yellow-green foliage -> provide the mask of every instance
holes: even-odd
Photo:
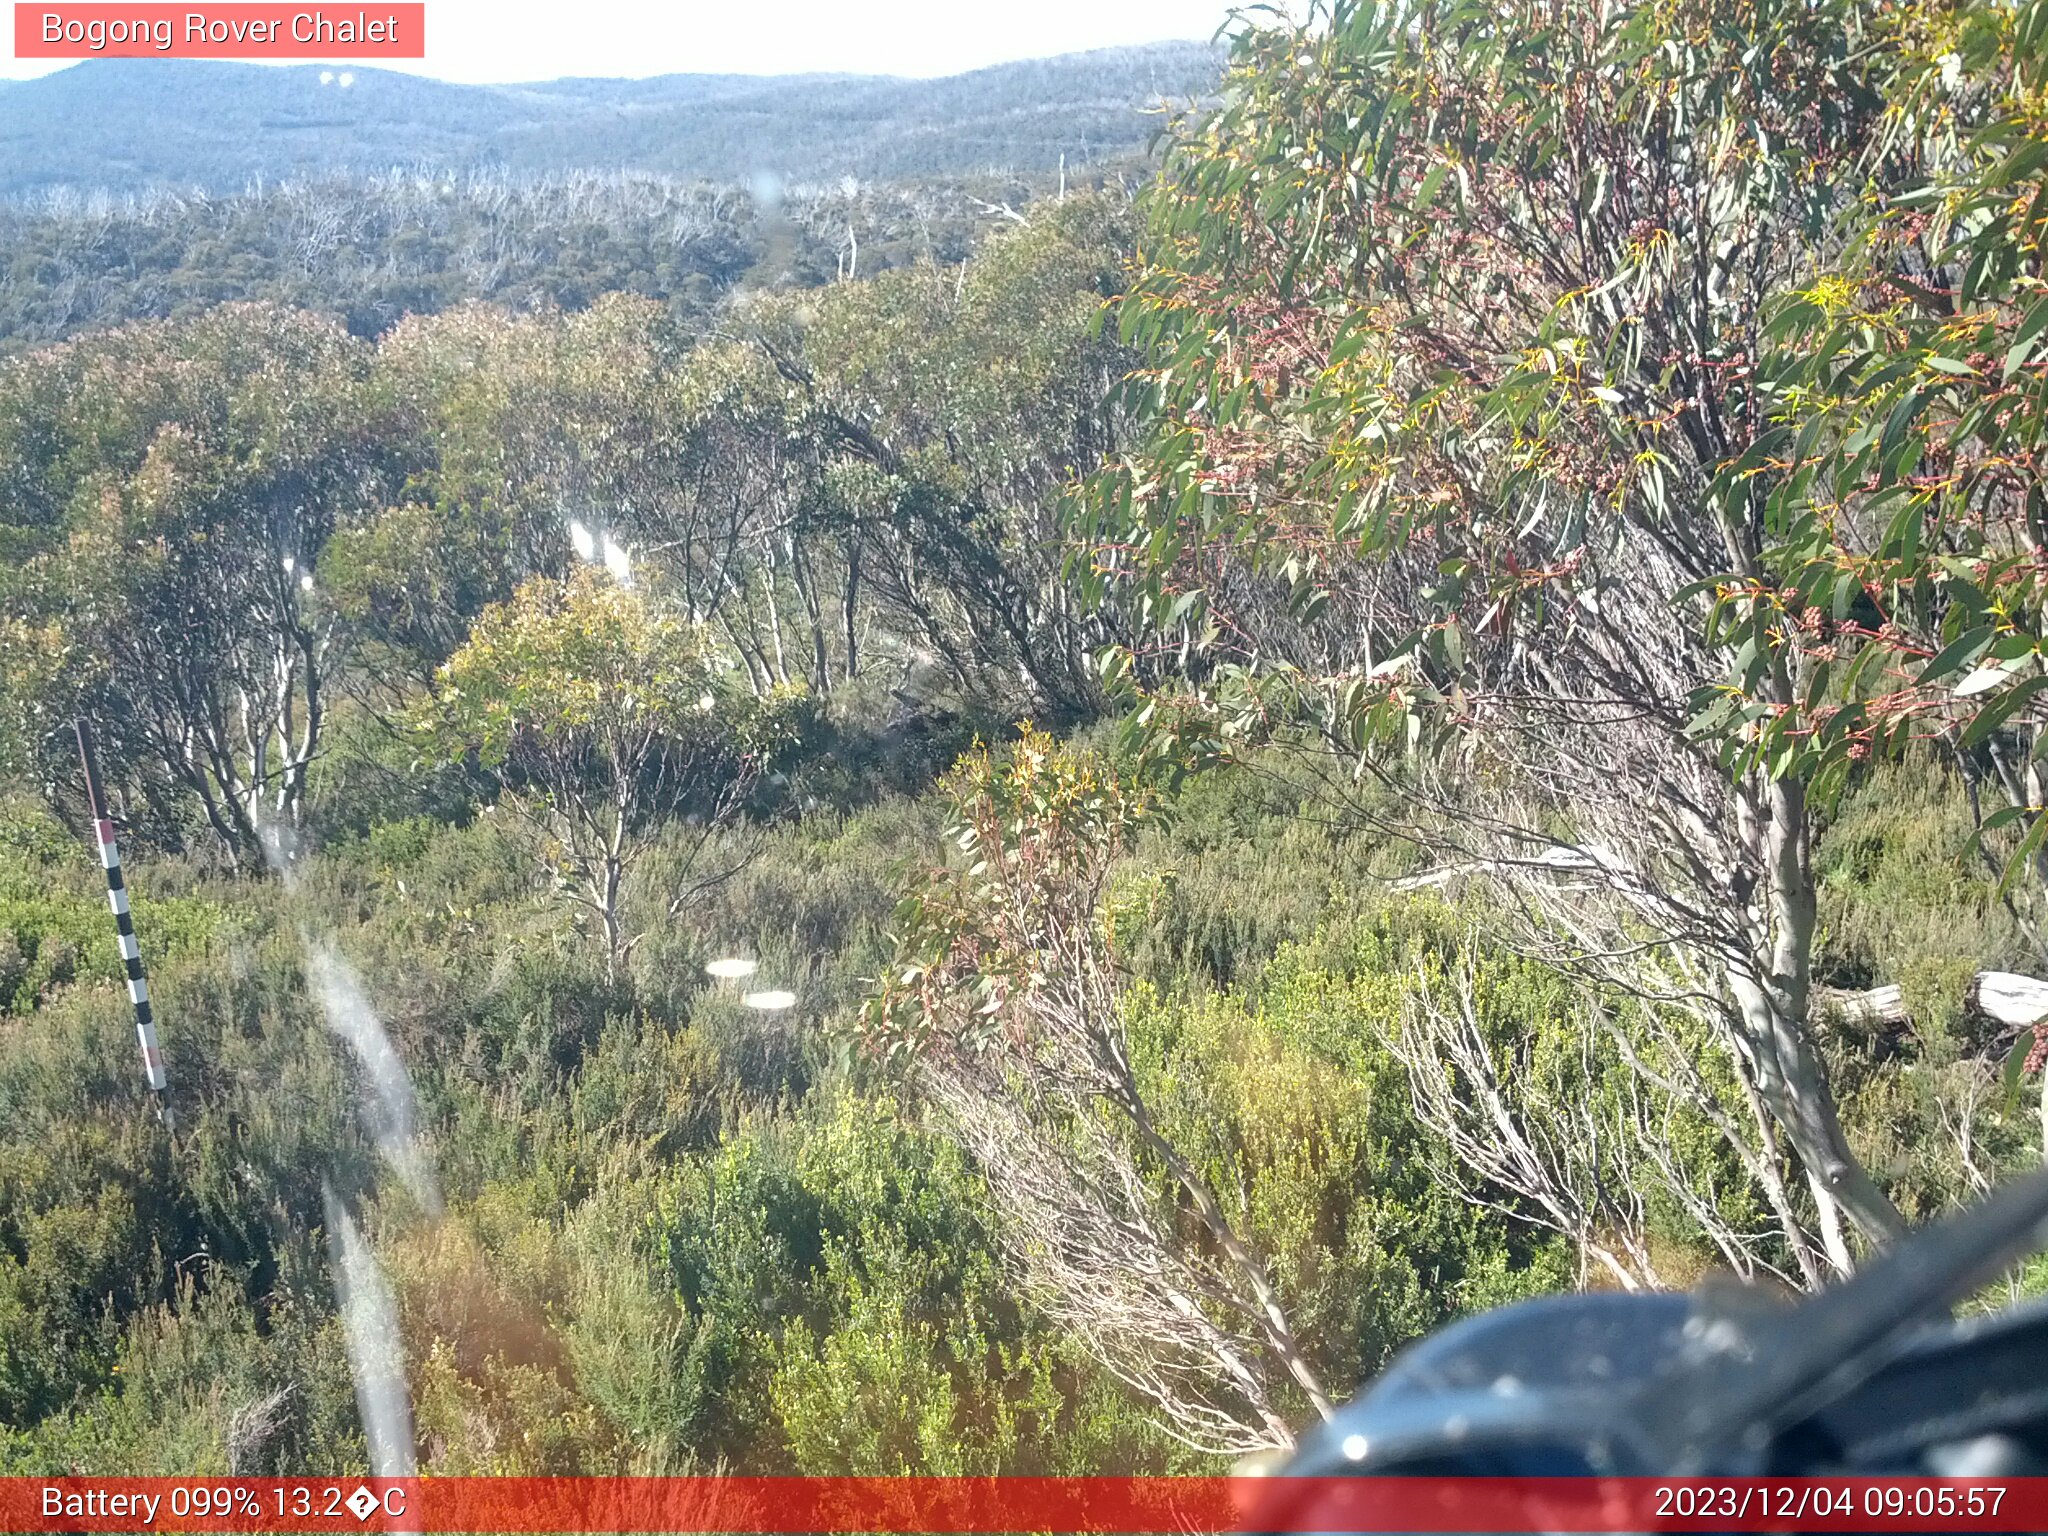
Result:
[[[62,986],[76,982],[117,982],[125,975],[97,855],[87,844],[73,841],[42,811],[12,804],[0,810],[0,1015],[29,1012]],[[151,965],[203,954],[235,930],[235,904],[223,894],[178,894],[179,881],[148,870],[130,892],[138,930],[149,935],[144,959]]]
[[[183,1138],[174,1157],[144,1108],[125,993],[95,973],[47,988],[37,1009],[0,1029],[0,1467],[220,1471],[362,1471],[365,1457],[327,1272],[322,1183],[353,1204],[398,1297],[422,1466],[434,1472],[1100,1472],[1204,1469],[1161,1436],[1123,1389],[1033,1309],[975,1175],[956,1149],[832,1041],[886,956],[891,900],[904,861],[929,857],[941,814],[930,800],[816,814],[763,833],[740,873],[702,895],[610,978],[539,885],[495,812],[458,826],[407,812],[302,864],[294,886],[198,887],[146,849],[132,861]],[[1620,1089],[1612,1053],[1580,1050],[1588,1020],[1567,984],[1536,964],[1485,949],[1485,911],[1375,892],[1405,855],[1308,817],[1286,782],[1252,775],[1196,780],[1163,801],[1105,889],[1104,937],[1131,971],[1126,1024],[1148,1101],[1269,1263],[1318,1371],[1340,1391],[1447,1317],[1573,1282],[1575,1258],[1559,1239],[1461,1200],[1383,1042],[1414,988],[1476,942],[1482,1022],[1494,1050],[1551,1092],[1601,1101]],[[297,930],[307,923],[338,935],[414,1076],[448,1207],[437,1223],[393,1191],[360,1127],[356,1070],[307,1002]],[[1932,1212],[1965,1188],[1938,1118],[1970,1056],[1960,1048],[1935,1075],[1870,1043],[1830,1041],[1844,1063],[1851,1132],[1912,1210]],[[1823,861],[1838,933],[1930,932],[1943,887],[1930,838],[1905,864],[1928,881],[1927,907],[1867,911],[1864,880],[1892,877],[1914,817],[1885,830],[1882,799],[1849,802],[1838,830],[1887,849],[1859,875],[1832,843]],[[9,898],[100,917],[91,852],[44,825],[9,873]],[[797,1010],[769,1018],[702,984],[702,959],[735,948],[803,990]],[[1672,1121],[1678,1155],[1711,1177],[1732,1220],[1767,1226],[1703,1120]],[[1712,1260],[1676,1212],[1652,1204],[1650,1235],[1666,1272],[1684,1278]],[[1981,1112],[1979,1156],[1992,1177],[2030,1157],[2032,1120]],[[661,910],[683,847],[659,842],[627,899],[646,920]],[[243,1453],[229,1428],[283,1390]],[[169,912],[190,912],[196,939],[175,941]]]
[[[1410,1116],[1406,1076],[1383,1042],[1416,984],[1417,965],[1436,967],[1465,930],[1458,916],[1430,900],[1375,910],[1337,897],[1306,942],[1285,944],[1265,965],[1257,985],[1232,992],[1174,996],[1149,986],[1134,993],[1129,1010],[1133,1040],[1162,1129],[1198,1157],[1213,1187],[1229,1193],[1296,1312],[1295,1325],[1333,1381],[1357,1380],[1379,1367],[1394,1348],[1466,1308],[1554,1288],[1568,1273],[1569,1257],[1538,1234],[1482,1217],[1436,1175],[1431,1147]],[[1520,1028],[1532,1032],[1572,1028],[1556,992],[1510,973],[1496,978]]]
[[[1968,854],[1975,823],[1965,791],[1948,767],[1918,756],[1874,766],[1847,795],[1819,840],[1814,867],[1821,900],[1823,978],[1841,986],[1862,987],[1913,979],[1907,973],[1931,966],[2022,969],[2034,960],[2036,942],[1997,899],[1990,865]],[[1954,1020],[1957,999],[1932,1000],[1937,1008],[1930,1016]]]
[[[504,766],[519,750],[542,751],[550,740],[572,742],[593,753],[624,751],[618,743],[639,737],[708,738],[730,722],[710,719],[725,688],[704,636],[694,627],[656,611],[639,594],[587,566],[565,581],[537,579],[523,586],[510,602],[485,610],[462,647],[439,673],[438,710],[424,717],[421,725],[458,751],[474,751],[487,766]]]

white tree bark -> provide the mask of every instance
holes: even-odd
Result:
[[[2015,1028],[2026,1028],[2048,1019],[2048,981],[2008,972],[1982,971],[1973,976],[1965,1002],[1969,1009],[2000,1024]],[[1817,990],[1816,1001],[1853,1021],[1873,1023],[1907,1023],[1910,1017],[1900,985],[1891,984],[1859,992],[1825,988]]]

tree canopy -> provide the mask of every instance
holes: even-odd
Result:
[[[763,706],[736,689],[702,627],[658,612],[640,594],[602,571],[585,566],[563,581],[537,577],[479,616],[463,646],[438,671],[434,696],[417,723],[426,751],[470,756],[504,784],[503,804],[527,817],[544,840],[544,856],[601,925],[606,956],[617,959],[632,947],[619,916],[623,880],[667,820],[686,817],[701,825],[718,822],[740,807],[751,777],[800,731],[796,696],[784,693]]]
[[[1915,481],[1918,402],[1977,374],[1962,358],[1838,326],[1818,354],[1834,395],[1862,369],[1863,426],[1828,428],[1827,391],[1797,382],[1773,349],[1823,309],[1805,295],[1860,263],[1867,283],[1912,295],[1945,252],[1970,302],[1984,280],[2029,282],[2020,193],[1948,199],[1976,254],[1903,214],[1929,195],[1902,126],[1982,146],[1945,103],[1971,68],[2009,69],[2035,43],[2031,8],[1954,20],[1966,56],[1926,53],[1931,14],[1834,3],[1600,9],[1341,0],[1300,27],[1250,27],[1237,39],[1224,110],[1176,150],[1152,202],[1151,242],[1119,323],[1148,361],[1133,385],[1154,429],[1142,456],[1099,477],[1076,515],[1081,585],[1150,629],[1116,666],[1152,693],[1154,717],[1227,749],[1289,731],[1398,781],[1416,831],[1448,867],[1492,876],[1532,906],[1531,940],[1605,982],[1718,1021],[1767,1117],[1751,1134],[1786,1138],[1817,1202],[1820,1245],[1838,1268],[1851,1260],[1833,1209],[1881,1241],[1899,1218],[1843,1138],[1812,1034],[1813,802],[1843,783],[1827,743],[1857,737],[1867,706],[1851,696],[1816,736],[1806,711],[1841,697],[1809,615],[1851,620],[1874,571],[1831,553],[1841,523],[1792,453],[1839,452],[1835,489],[1871,487],[1914,542],[1935,484]],[[1991,134],[2008,178],[2036,162],[2011,122]],[[1958,422],[2013,438],[2008,412],[1988,403]]]

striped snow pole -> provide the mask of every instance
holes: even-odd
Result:
[[[148,1085],[157,1096],[158,1108],[167,1125],[173,1124],[166,1094],[167,1080],[158,1043],[144,969],[133,925],[114,829],[107,812],[89,723],[80,718],[75,725],[91,814],[133,1007]]]

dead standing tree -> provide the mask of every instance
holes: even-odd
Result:
[[[1448,982],[1422,974],[1400,1022],[1384,1035],[1390,1050],[1406,1069],[1415,1116],[1445,1151],[1447,1182],[1469,1201],[1548,1228],[1572,1242],[1580,1254],[1582,1284],[1587,1264],[1596,1264],[1625,1291],[1662,1287],[1644,1235],[1644,1186],[1615,1154],[1626,1133],[1596,1097],[1589,1035],[1580,1035],[1578,1059],[1563,1081],[1536,1070],[1528,1037],[1501,1052],[1480,1020],[1477,978],[1468,957]]]
[[[1634,1007],[1626,1016],[1592,1008],[1571,1038],[1546,1045],[1522,1024],[1488,1019],[1483,974],[1469,949],[1447,976],[1422,973],[1402,1015],[1382,1036],[1406,1070],[1415,1117],[1438,1138],[1445,1181],[1470,1202],[1556,1231],[1578,1247],[1582,1282],[1594,1264],[1625,1290],[1662,1287],[1648,1232],[1648,1195],[1662,1195],[1744,1280],[1767,1274],[1811,1289],[1821,1281],[1821,1261],[1797,1223],[1761,1113],[1745,1127],[1700,1061],[1697,1040],[1685,1037],[1664,1010]],[[1755,1186],[1776,1226],[1754,1231],[1731,1217],[1730,1191],[1719,1187],[1713,1167],[1678,1151],[1684,1133],[1703,1126],[1734,1152],[1735,1176]],[[1773,1252],[1779,1242],[1797,1273],[1788,1272]]]

